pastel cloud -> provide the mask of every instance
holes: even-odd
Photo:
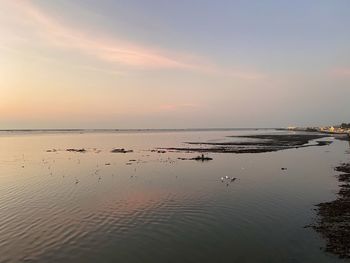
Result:
[[[342,67],[344,68],[336,68],[331,70],[330,72],[331,76],[339,78],[346,78],[350,77],[350,68]]]
[[[105,62],[112,63],[118,65],[124,65],[144,69],[172,69],[189,70],[209,74],[222,75],[236,78],[247,79],[260,79],[266,76],[253,70],[251,71],[224,69],[209,62],[202,58],[194,56],[191,54],[180,54],[168,51],[154,49],[119,39],[105,39],[87,34],[82,31],[67,26],[55,19],[39,7],[28,1],[24,1],[14,0],[9,3],[20,13],[21,19],[26,21],[27,26],[34,30],[38,36],[53,45],[58,47],[77,50],[80,52],[96,58]]]
[[[186,103],[182,104],[164,104],[159,106],[159,110],[162,111],[169,111],[186,110],[194,110],[199,108],[199,106],[198,104],[190,103]]]

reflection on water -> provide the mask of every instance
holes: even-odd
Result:
[[[318,248],[325,244],[315,232],[302,227],[310,223],[315,214],[313,207],[317,203],[332,199],[338,186],[331,169],[340,161],[346,159],[344,153],[348,146],[346,142],[336,141],[329,146],[295,149],[278,152],[254,154],[209,154],[214,159],[208,162],[182,161],[177,157],[193,157],[193,154],[172,152],[160,153],[150,151],[157,147],[180,147],[187,141],[209,141],[222,140],[228,135],[254,133],[262,131],[192,131],[188,132],[170,132],[60,133],[42,133],[0,134],[0,262],[167,262],[341,262]],[[113,148],[133,149],[133,153],[110,153]],[[86,153],[65,152],[66,148],[86,148]],[[222,182],[220,177],[236,177],[237,181],[227,184]],[[50,149],[60,149],[56,152],[46,152]],[[288,167],[285,172],[280,167]]]

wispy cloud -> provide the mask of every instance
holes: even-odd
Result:
[[[173,69],[190,70],[210,74],[223,75],[236,78],[249,79],[260,79],[266,76],[261,73],[253,71],[246,71],[225,69],[208,62],[204,59],[188,54],[180,54],[167,51],[154,49],[120,39],[103,39],[99,37],[88,35],[82,31],[66,25],[56,19],[38,6],[29,1],[11,0],[11,4],[20,15],[22,20],[25,19],[30,27],[38,36],[51,44],[62,48],[75,49],[85,54],[113,64],[130,66],[145,69]]]
[[[155,110],[164,111],[169,111],[186,110],[195,110],[200,108],[201,107],[197,104],[191,103],[184,103],[182,104],[163,104],[159,106],[160,107]]]

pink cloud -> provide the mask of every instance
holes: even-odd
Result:
[[[115,62],[132,66],[164,68],[191,68],[195,66],[192,64],[175,59],[175,58],[165,54],[159,54],[159,51],[152,50],[119,40],[96,39],[95,37],[85,35],[84,33],[69,27],[65,26],[54,19],[35,6],[29,1],[16,1],[15,4],[16,9],[26,16],[30,20],[30,24],[35,27],[35,29],[39,35],[49,41],[51,43],[63,47],[76,49],[106,61]]]
[[[192,54],[179,54],[172,52],[162,50],[154,49],[120,39],[113,39],[101,38],[89,35],[81,31],[65,25],[51,16],[43,10],[29,1],[12,0],[10,3],[14,6],[16,11],[20,13],[21,20],[25,19],[27,25],[30,26],[39,37],[58,47],[78,50],[78,51],[106,62],[122,65],[131,66],[143,69],[173,69],[190,70],[210,74],[220,75],[243,79],[251,80],[260,79],[266,77],[263,73],[252,71],[225,69],[208,62],[201,58],[193,56]]]
[[[330,71],[331,76],[339,78],[345,78],[350,77],[350,68],[336,68]]]
[[[186,110],[191,110],[199,108],[199,105],[192,103],[184,103],[182,104],[166,104],[160,105],[158,109],[161,111],[169,111]]]

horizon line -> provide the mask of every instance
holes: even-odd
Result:
[[[25,128],[3,129],[0,129],[0,132],[9,131],[137,131],[158,130],[165,131],[170,130],[168,131],[175,130],[231,130],[238,129],[242,130],[244,129],[248,130],[259,129],[281,129],[286,127],[235,127],[237,128],[231,127],[223,127],[207,128],[201,127],[199,128],[35,128],[31,129]]]

